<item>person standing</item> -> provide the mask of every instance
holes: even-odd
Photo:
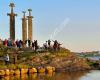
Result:
[[[9,37],[8,42],[8,47],[12,47],[12,41]]]
[[[35,46],[33,40],[32,42],[32,49],[33,51]]]
[[[54,41],[52,42],[54,42],[53,47],[54,51],[57,51],[58,43],[58,41],[56,40]]]
[[[23,41],[21,40],[19,40],[19,43],[20,49],[23,45]]]
[[[50,49],[51,43],[51,42],[52,41],[48,40],[48,45]]]
[[[38,45],[37,40],[34,40],[35,52],[38,48]]]
[[[16,42],[15,42],[18,49],[19,45],[19,41],[17,39]]]
[[[28,47],[31,47],[31,40],[28,39]]]
[[[47,40],[43,45],[46,51],[48,49]]]
[[[7,48],[8,41],[6,38],[4,41],[4,44]]]

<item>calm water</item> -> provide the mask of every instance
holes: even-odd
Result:
[[[0,79],[1,80],[100,80],[100,71],[96,70],[95,71],[83,72],[71,72],[59,73],[47,74],[41,73],[42,74],[37,74],[35,73],[36,74],[27,75],[19,76],[21,75],[13,76],[6,76]]]
[[[86,57],[93,60],[100,60],[100,56],[97,56],[93,57]]]

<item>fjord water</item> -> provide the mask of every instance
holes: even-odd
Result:
[[[91,71],[86,71],[74,72],[70,72],[56,73],[49,74],[41,73],[38,74],[36,73],[28,75],[23,75],[19,76],[21,75],[11,76],[5,76],[0,79],[1,80],[100,80],[100,71],[98,70],[95,70]]]

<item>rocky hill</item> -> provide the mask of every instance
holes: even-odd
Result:
[[[33,52],[35,51],[31,52],[27,52],[19,50],[19,53],[17,53],[17,60],[16,64],[27,65],[30,67],[30,66],[33,67],[42,67],[51,66],[55,67],[57,71],[70,71],[85,70],[90,69],[90,66],[88,65],[86,60],[82,58],[80,58],[73,53],[70,52],[70,50],[63,48],[62,47],[60,51],[51,51]],[[13,64],[13,58],[16,56],[13,56],[16,51],[15,52],[13,48],[4,48],[6,47],[2,48],[1,46],[0,50],[0,54],[1,58],[5,53],[8,53],[10,56],[10,64]],[[1,61],[0,64],[3,64]]]

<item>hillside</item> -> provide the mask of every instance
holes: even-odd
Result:
[[[55,67],[57,71],[64,71],[68,70],[69,71],[84,70],[90,69],[89,65],[88,65],[86,60],[82,58],[80,58],[73,53],[70,52],[70,50],[63,48],[62,47],[60,51],[51,51],[53,50],[38,52],[33,52],[35,51],[31,52],[27,51],[28,52],[24,51],[21,51],[24,49],[17,50],[19,49],[11,48],[7,48],[3,46],[1,47],[0,48],[0,57],[2,58],[6,53],[10,55],[10,63],[9,65],[15,64],[14,63],[14,59],[16,58],[16,62],[15,65],[16,65],[22,65],[19,67],[23,67],[23,65],[25,65],[30,68],[31,67],[42,67],[51,66]],[[0,65],[2,65],[1,69],[2,67],[3,69],[3,65],[4,67],[7,66],[8,68],[7,64],[6,66],[2,60],[0,61]],[[13,67],[14,65],[12,66]]]

